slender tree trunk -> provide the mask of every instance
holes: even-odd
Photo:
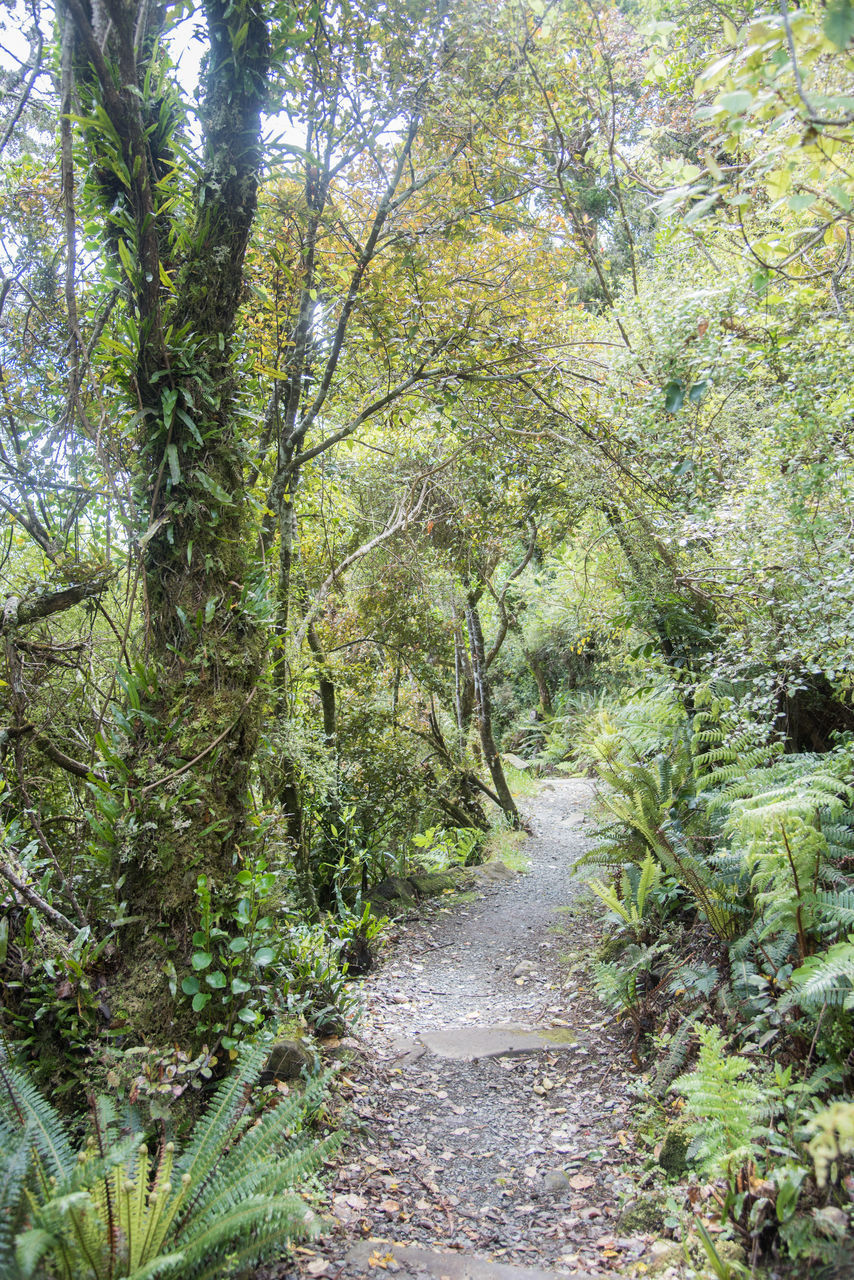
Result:
[[[475,684],[472,668],[460,628],[455,626],[454,638],[455,660],[455,715],[457,723],[460,755],[465,754],[475,702]]]
[[[535,680],[538,690],[540,714],[545,718],[553,716],[553,704],[551,692],[543,666],[527,647],[523,645],[522,650],[523,657]]]
[[[313,623],[307,629],[306,637],[315,662],[324,728],[324,744],[330,753],[337,754],[337,713],[335,684],[331,677],[322,646]]]
[[[486,662],[483,636],[476,598],[470,593],[467,598],[466,619],[469,636],[481,744],[485,760],[501,805],[509,821],[514,828],[519,828],[522,822],[505,777],[499,753],[493,737],[490,685]]]

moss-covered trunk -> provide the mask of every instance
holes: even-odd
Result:
[[[115,825],[114,864],[133,923],[122,931],[123,971],[114,1000],[143,1035],[181,1031],[170,994],[188,961],[198,918],[196,879],[204,873],[217,891],[227,888],[243,837],[249,768],[256,748],[260,711],[257,686],[263,655],[246,510],[240,406],[236,395],[232,337],[243,286],[243,262],[256,207],[262,108],[266,93],[270,37],[257,0],[205,0],[209,55],[203,107],[204,153],[193,208],[182,214],[174,178],[176,101],[167,81],[158,77],[157,7],[106,0],[106,14],[80,0],[67,0],[66,38],[75,40],[78,92],[102,126],[88,131],[94,196],[103,204],[106,248],[122,272],[127,355],[118,371],[139,422],[135,487],[144,642],[129,685],[132,731],[124,753],[126,805]]]

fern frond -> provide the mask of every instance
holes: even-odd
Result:
[[[0,1121],[0,1275],[12,1277],[17,1273],[15,1258],[15,1234],[22,1217],[22,1192],[30,1168],[32,1136],[28,1129],[15,1131],[12,1127]]]
[[[693,1072],[679,1076],[670,1087],[686,1098],[685,1118],[692,1140],[689,1152],[700,1161],[704,1171],[728,1171],[752,1158],[757,1153],[757,1140],[764,1130],[758,1123],[762,1092],[753,1077],[754,1065],[746,1058],[728,1053],[722,1035],[715,1026],[698,1026],[697,1031],[700,1041],[699,1062]]]
[[[821,914],[825,923],[840,928],[851,928],[854,924],[854,890],[847,889],[840,892],[819,891],[815,895],[815,900],[817,907],[822,909]]]
[[[11,1066],[6,1060],[0,1058],[0,1105],[8,1121],[31,1134],[32,1142],[46,1168],[47,1176],[62,1182],[74,1171],[76,1160],[59,1116],[24,1073]]]
[[[283,1242],[316,1234],[318,1229],[315,1214],[295,1195],[275,1197],[255,1195],[217,1214],[205,1229],[197,1233],[183,1247],[182,1276],[189,1280],[198,1280],[201,1275],[222,1274],[226,1257],[241,1243],[251,1244],[253,1258],[259,1258],[272,1244],[281,1249]],[[211,1273],[211,1265],[218,1262],[220,1271]]]
[[[650,1085],[651,1092],[657,1097],[662,1097],[673,1080],[685,1063],[694,1031],[693,1019],[690,1015],[683,1018],[671,1039],[667,1054],[659,1060],[655,1068]]]
[[[178,1178],[188,1177],[195,1188],[201,1187],[206,1181],[215,1165],[230,1134],[243,1118],[249,1091],[257,1079],[269,1054],[269,1044],[260,1041],[254,1045],[242,1048],[234,1071],[217,1088],[206,1111],[194,1130],[192,1141],[176,1163],[175,1171]]]
[[[629,861],[625,846],[614,841],[598,845],[577,859],[575,866],[580,867],[593,865],[620,868],[626,866]]]
[[[810,957],[792,975],[792,981],[796,988],[798,1002],[805,1008],[812,1008],[823,1005],[840,1005],[847,1008],[854,1007],[854,933],[847,940],[836,944],[826,952]]]

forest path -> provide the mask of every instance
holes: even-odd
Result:
[[[537,1277],[625,1274],[648,1253],[653,1237],[621,1234],[618,1222],[620,1195],[632,1188],[627,1084],[632,1075],[626,1037],[586,987],[585,968],[599,937],[586,911],[571,911],[582,885],[570,877],[574,863],[589,845],[584,823],[593,788],[584,779],[553,779],[523,806],[535,833],[523,846],[531,871],[481,886],[473,900],[429,907],[418,919],[397,925],[397,938],[378,971],[364,982],[365,1014],[357,1030],[364,1052],[347,1068],[344,1086],[358,1122],[329,1195],[328,1210],[336,1227],[323,1241],[299,1254],[299,1275],[354,1280],[386,1273],[421,1280],[533,1280]]]

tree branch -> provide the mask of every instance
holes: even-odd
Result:
[[[79,931],[77,926],[49,903],[34,889],[30,883],[20,877],[4,862],[0,862],[0,874],[22,897],[43,914],[58,928],[71,937],[76,937]]]

